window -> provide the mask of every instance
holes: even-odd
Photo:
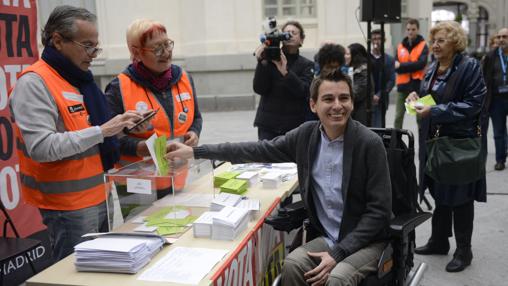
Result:
[[[316,0],[264,0],[264,17],[291,18],[316,18]]]

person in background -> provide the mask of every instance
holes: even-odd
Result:
[[[448,237],[452,236],[452,224],[456,243],[456,249],[451,260],[446,266],[446,272],[460,272],[470,265],[473,257],[471,247],[474,213],[474,201],[486,202],[486,181],[485,176],[471,183],[456,185],[451,185],[438,182],[425,174],[425,165],[428,157],[426,151],[426,142],[437,134],[454,138],[473,138],[479,136],[477,127],[481,125],[481,115],[486,89],[479,62],[475,59],[468,57],[464,52],[467,45],[467,37],[465,32],[456,21],[443,21],[432,27],[429,38],[432,45],[432,52],[435,59],[429,66],[422,83],[419,93],[413,92],[408,97],[408,102],[417,100],[421,96],[431,94],[437,104],[433,106],[415,106],[419,122],[419,162],[420,186],[422,193],[427,187],[435,201],[435,207],[432,219],[432,230],[431,235],[426,245],[416,248],[415,253],[422,255],[446,255],[450,248]]]
[[[421,81],[422,81],[427,63],[429,50],[424,39],[419,33],[419,22],[415,19],[409,19],[406,23],[406,36],[397,48],[397,52],[395,56],[396,82],[398,92],[399,92],[396,103],[396,110],[394,122],[394,128],[402,129],[405,111],[404,103],[409,93],[419,90]]]
[[[255,92],[261,96],[259,104],[254,122],[254,126],[258,128],[258,136],[259,140],[268,139],[268,140],[284,134],[288,131],[293,129],[305,121],[305,117],[311,112],[308,111],[309,93],[309,87],[314,75],[314,63],[310,60],[300,55],[299,50],[303,43],[305,38],[305,34],[302,25],[296,21],[288,21],[282,27],[282,31],[291,34],[291,38],[283,42],[280,60],[268,60],[265,53],[266,43],[259,46],[254,53],[258,62],[256,68],[253,83],[253,88]]]
[[[354,99],[354,110],[352,114],[352,118],[358,121],[366,126],[370,126],[371,104],[374,92],[374,85],[372,75],[368,75],[367,67],[367,63],[370,59],[370,58],[364,46],[358,43],[350,44],[347,49],[351,57],[346,57],[346,65],[352,69],[352,75]],[[371,82],[371,89],[370,94],[368,94],[367,85],[369,79]]]
[[[42,58],[22,72],[10,96],[10,108],[16,124],[17,152],[19,157],[21,186],[24,200],[38,208],[47,227],[52,249],[52,257],[57,261],[72,253],[75,245],[83,241],[82,235],[92,232],[108,231],[107,227],[104,182],[104,172],[108,171],[119,158],[116,136],[121,134],[123,129],[135,127],[137,121],[143,119],[142,114],[134,111],[125,112],[112,117],[103,93],[97,86],[89,69],[92,62],[102,50],[98,46],[98,34],[96,16],[85,9],[68,6],[58,6],[51,13],[41,35],[43,47]]]
[[[497,35],[498,47],[489,52],[484,59],[483,64],[483,71],[487,87],[487,92],[486,107],[490,113],[490,117],[492,121],[494,137],[496,162],[494,168],[497,171],[504,170],[506,161],[508,144],[507,122],[508,110],[508,28],[501,28]]]
[[[371,53],[372,71],[374,83],[374,94],[372,102],[372,127],[376,127],[385,128],[385,117],[389,102],[389,95],[395,84],[395,69],[393,57],[384,52],[384,63],[382,60],[381,55],[381,45],[384,45],[382,32],[379,28],[371,32],[371,37],[372,49]],[[384,90],[380,90],[383,84]]]
[[[114,114],[121,114],[128,110],[134,110],[141,112],[148,110],[159,110],[152,121],[151,130],[141,134],[131,134],[120,139],[120,149],[122,153],[121,166],[140,160],[149,154],[145,141],[155,133],[159,136],[165,135],[168,140],[177,139],[190,146],[197,146],[203,122],[198,106],[194,84],[191,76],[179,66],[172,64],[174,41],[168,37],[166,28],[160,22],[144,19],[139,19],[132,22],[127,30],[126,38],[132,61],[126,69],[108,84],[105,91],[108,102]]]
[[[283,264],[282,273],[282,285],[357,285],[368,275],[377,271],[377,263],[388,239],[387,234],[391,213],[391,185],[385,149],[381,137],[350,117],[353,107],[353,90],[350,79],[339,70],[329,73],[322,73],[312,81],[310,107],[317,114],[320,121],[309,121],[285,134],[270,141],[266,140],[256,142],[230,143],[192,147],[179,143],[173,143],[167,156],[169,160],[198,158],[217,159],[238,163],[245,162],[296,162],[298,170],[298,179],[301,185],[301,196],[310,221],[309,235],[315,238],[290,253]]]

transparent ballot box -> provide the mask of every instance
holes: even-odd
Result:
[[[105,175],[105,184],[109,231],[157,233],[164,236],[177,237],[187,230],[194,220],[207,210],[214,196],[213,177],[213,168],[210,160],[196,160],[182,161],[170,165],[168,175],[162,176],[158,174],[155,164],[150,158],[126,166],[120,169],[112,171]]]

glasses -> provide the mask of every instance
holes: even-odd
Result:
[[[63,36],[62,34],[61,36],[62,38],[75,44],[83,48],[87,54],[88,55],[91,57],[96,56],[98,56],[103,50],[102,48],[86,45],[71,39]]]
[[[152,52],[156,57],[161,57],[164,53],[166,51],[170,52],[173,50],[174,46],[174,41],[168,39],[168,40],[161,44],[154,46],[156,47],[150,48],[140,48],[143,50]]]

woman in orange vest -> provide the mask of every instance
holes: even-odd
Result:
[[[160,109],[151,122],[152,126],[147,132],[140,134],[130,134],[120,139],[120,147],[121,155],[120,166],[140,160],[144,156],[149,155],[145,140],[155,133],[159,136],[165,135],[168,139],[178,139],[191,147],[197,145],[202,127],[202,118],[196,101],[194,85],[191,76],[180,67],[172,64],[172,55],[174,43],[167,35],[166,28],[160,23],[150,20],[142,19],[134,21],[127,29],[127,44],[131,55],[132,63],[122,73],[112,80],[106,88],[106,96],[109,104],[114,114],[121,114],[127,110],[135,110],[139,112]]]

